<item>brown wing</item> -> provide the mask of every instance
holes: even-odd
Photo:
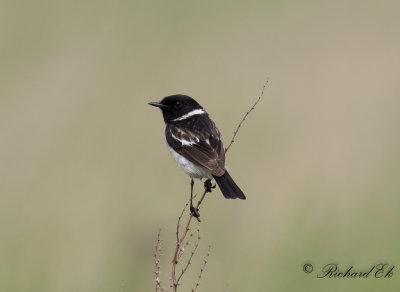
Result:
[[[194,163],[201,166],[213,175],[218,176],[222,176],[225,172],[225,153],[220,132],[212,120],[208,118],[200,121],[197,119],[193,121],[185,120],[185,123],[178,123],[168,124],[165,130],[166,134],[167,142],[175,151]]]

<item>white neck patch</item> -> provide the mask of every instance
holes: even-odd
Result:
[[[203,114],[206,112],[202,109],[196,109],[178,118],[171,120],[174,121],[178,121],[186,119],[194,115]]]

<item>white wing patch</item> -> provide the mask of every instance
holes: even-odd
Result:
[[[183,144],[181,145],[188,146],[198,143],[194,141],[190,141],[183,139],[181,140],[177,140],[179,141]]]
[[[183,138],[179,138],[176,136],[174,134],[170,128],[170,133],[173,139],[174,139],[179,142],[184,146],[190,146],[199,142],[200,142],[200,139],[197,137],[191,137],[194,139],[196,140],[189,140]],[[178,132],[182,133],[184,132],[179,129],[178,128]],[[192,133],[186,133],[190,135]],[[187,134],[186,136],[188,136]],[[189,137],[190,139],[190,136]]]

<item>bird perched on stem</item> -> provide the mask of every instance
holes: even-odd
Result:
[[[166,126],[165,131],[166,141],[172,155],[182,170],[190,177],[191,191],[190,209],[193,216],[197,218],[200,216],[197,209],[192,205],[194,178],[206,178],[205,187],[211,188],[211,179],[214,178],[225,198],[232,199],[246,199],[245,195],[232,179],[225,167],[225,153],[220,132],[203,107],[191,97],[184,95],[172,95],[162,99],[160,102],[150,102],[149,104],[161,109]]]

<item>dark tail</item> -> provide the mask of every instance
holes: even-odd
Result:
[[[244,194],[240,189],[235,183],[229,174],[228,171],[225,171],[224,175],[220,176],[221,177],[213,176],[217,183],[221,191],[225,198],[230,199],[234,199],[239,198],[243,200],[247,199],[246,198]]]

